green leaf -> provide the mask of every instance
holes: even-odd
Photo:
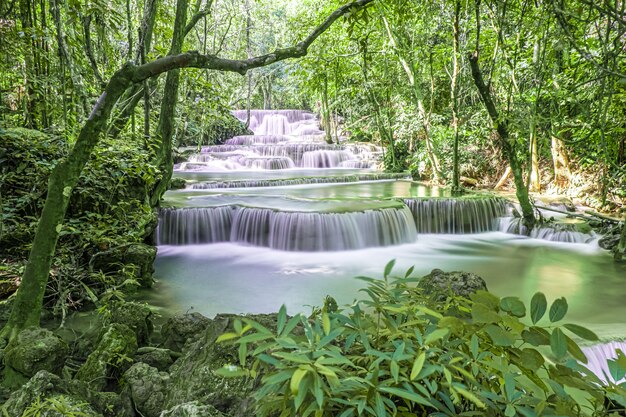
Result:
[[[569,324],[569,323],[562,326],[578,336],[583,339],[591,341],[598,341],[599,339],[597,335],[592,331],[584,327],[574,324]]]
[[[284,304],[280,306],[279,312],[277,318],[277,334],[280,335],[283,331],[287,316],[286,311],[286,307]]]
[[[238,352],[239,360],[240,364],[242,367],[245,366],[246,359],[247,353],[247,344],[243,343],[241,344],[240,344]]]
[[[234,339],[240,336],[236,333],[229,332],[221,335],[216,339],[216,343],[219,343],[225,341]]]
[[[331,330],[331,324],[330,319],[327,313],[324,311],[322,314],[322,320],[323,330],[325,335],[329,335],[329,334]]]
[[[535,349],[530,348],[526,348],[521,351],[520,359],[521,365],[526,367],[531,370],[534,371],[538,370],[545,362],[543,355]]]
[[[500,302],[500,308],[504,311],[508,312],[512,315],[516,317],[524,317],[526,314],[526,309],[524,303],[516,297],[503,297]]]
[[[532,326],[528,330],[524,330],[521,335],[524,341],[533,345],[536,346],[548,345],[550,342],[550,335],[544,328]]]
[[[551,350],[557,359],[563,358],[567,352],[567,347],[568,349],[566,337],[563,332],[559,328],[555,328],[552,332],[550,338],[550,342]]]
[[[473,321],[477,323],[485,323],[489,324],[501,322],[501,316],[483,304],[477,303],[473,304],[471,312]]]
[[[477,407],[482,408],[486,408],[486,406],[484,402],[479,399],[476,395],[469,391],[465,389],[459,387],[455,387],[456,392],[457,391],[464,397],[476,405]]]
[[[418,404],[424,405],[430,407],[435,407],[426,398],[414,392],[411,392],[403,389],[390,387],[378,387],[378,390],[387,393],[403,398]]]
[[[384,269],[384,277],[387,278],[390,274],[397,260],[393,259],[387,263]]]
[[[414,270],[414,266],[412,266],[406,271],[405,276],[405,278],[407,278],[411,275]]]
[[[566,315],[568,308],[567,300],[563,297],[560,298],[555,300],[551,306],[549,314],[550,321],[553,323],[559,321]]]
[[[509,333],[497,325],[491,324],[486,327],[485,330],[495,345],[500,346],[512,346],[515,342],[515,338]]]
[[[545,296],[542,292],[538,292],[531,298],[531,319],[533,324],[536,324],[544,315],[547,308],[547,301]]]
[[[290,384],[290,388],[292,395],[297,395],[299,391],[299,387],[302,380],[306,375],[308,371],[309,370],[303,369],[296,369],[293,374],[291,378]]]
[[[421,352],[416,358],[413,364],[410,376],[410,380],[412,381],[416,379],[423,367],[426,357],[425,352]]]
[[[580,348],[576,342],[566,335],[565,336],[567,343],[567,348],[569,353],[576,359],[580,362],[584,364],[587,364],[588,360],[587,358]]]
[[[424,343],[425,344],[430,344],[444,337],[449,333],[449,329],[444,328],[442,329],[437,329],[432,332],[426,336]]]

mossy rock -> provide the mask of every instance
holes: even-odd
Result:
[[[173,357],[177,355],[172,350],[153,347],[145,347],[139,349],[135,358],[136,363],[142,362],[161,371],[167,371],[174,361]]]
[[[187,314],[179,315],[169,318],[162,327],[161,332],[164,342],[163,344],[165,348],[180,352],[185,344],[203,332],[212,321],[197,312]]]
[[[14,342],[11,343],[4,352],[4,360],[7,367],[6,372],[14,371],[26,380],[42,370],[55,374],[60,374],[66,359],[69,353],[69,347],[62,339],[49,330],[36,327],[30,327],[20,332]]]
[[[194,342],[186,346],[182,357],[178,359],[170,369],[170,388],[166,403],[166,408],[172,408],[179,404],[196,401],[204,405],[211,405],[224,414],[240,416],[254,416],[254,405],[251,397],[254,387],[254,380],[246,377],[225,378],[215,373],[226,364],[237,362],[237,349],[232,346],[215,342],[218,336],[231,327],[232,318],[217,316]]]
[[[169,185],[169,189],[173,190],[182,189],[186,188],[186,180],[182,178],[172,178]]]
[[[134,265],[136,277],[142,287],[151,287],[153,282],[152,275],[154,271],[153,264],[156,257],[156,247],[141,243],[131,244],[109,249],[94,255],[92,266],[93,270],[99,270],[105,273],[111,273],[118,272],[121,265]]]
[[[161,413],[159,417],[225,417],[224,414],[211,405],[203,405],[196,401],[194,401],[177,405]]]
[[[135,334],[128,326],[117,323],[112,323],[107,329],[95,350],[88,356],[87,360],[80,368],[76,374],[75,378],[88,384],[92,389],[100,391],[104,390],[110,380],[123,373],[132,363],[137,347],[137,338]]]
[[[153,314],[149,307],[145,304],[135,302],[113,301],[109,308],[109,323],[117,323],[125,325],[135,332],[138,344],[145,344],[148,340],[153,330],[152,316]]]
[[[487,291],[487,287],[485,281],[479,276],[472,273],[460,271],[445,272],[439,269],[433,269],[430,274],[422,277],[418,285],[423,289],[424,293],[432,296],[437,300],[443,301],[450,295],[454,295],[468,297],[472,294],[480,290]]]
[[[164,408],[165,403],[169,387],[169,375],[159,370],[144,363],[136,363],[124,374],[123,379],[124,390],[122,395],[132,403],[135,409],[141,416],[148,417],[158,417]]]

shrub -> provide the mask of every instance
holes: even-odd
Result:
[[[587,360],[571,335],[590,340],[598,340],[593,332],[574,324],[560,324],[568,309],[565,298],[556,299],[549,308],[543,293],[534,294],[528,314],[525,304],[516,297],[499,298],[487,292],[477,292],[468,299],[451,295],[443,303],[423,294],[409,270],[403,278],[390,278],[393,261],[386,266],[383,280],[363,277],[367,299],[356,302],[342,312],[331,312],[326,306],[309,317],[298,315],[289,319],[283,306],[277,317],[277,330],[273,332],[250,319],[235,322],[233,332],[223,334],[217,341],[233,343],[239,347],[239,365],[226,366],[219,371],[221,375],[260,377],[261,385],[255,395],[258,405],[258,415],[303,416],[488,416],[601,415],[606,396],[622,405],[626,404],[625,390],[615,384],[606,387],[582,365]]]

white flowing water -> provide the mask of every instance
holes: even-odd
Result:
[[[483,277],[492,293],[518,296],[528,304],[534,292],[541,291],[550,299],[565,296],[569,304],[568,320],[594,328],[608,325],[616,335],[626,335],[625,266],[613,263],[609,255],[588,241],[594,237],[577,231],[567,225],[536,230],[527,238],[519,220],[510,217],[506,200],[490,196],[451,198],[447,191],[406,180],[404,175],[381,173],[371,168],[379,165],[383,150],[371,143],[327,143],[314,115],[300,110],[252,110],[249,125],[256,135],[232,137],[225,144],[208,146],[175,169],[175,176],[187,180],[188,188],[166,193],[166,209],[161,210],[157,235],[159,246],[156,268],[156,290],[149,293],[150,301],[172,312],[198,311],[209,316],[219,313],[264,313],[276,311],[284,303],[290,313],[309,311],[311,305],[319,305],[328,293],[343,305],[363,296],[358,293],[364,284],[352,277],[359,275],[380,277],[385,264],[395,257],[398,276],[413,265],[415,277],[426,274],[433,268],[474,272]],[[584,348],[594,372],[599,372],[614,350],[612,345]],[[247,112],[238,110],[235,115],[245,121]]]

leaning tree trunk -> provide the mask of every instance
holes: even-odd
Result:
[[[369,4],[374,0],[357,0],[338,8],[332,13],[302,41],[291,47],[278,49],[270,53],[244,60],[225,59],[212,55],[203,55],[195,51],[164,57],[140,66],[128,64],[116,72],[108,83],[83,126],[69,155],[55,166],[49,179],[47,196],[39,221],[27,264],[7,323],[0,333],[0,337],[12,342],[20,331],[29,326],[38,326],[51,265],[71,194],[92,152],[105,128],[115,104],[130,86],[141,83],[145,80],[171,70],[189,67],[234,72],[244,75],[251,69],[266,66],[278,61],[305,56],[310,45],[338,19],[346,14]]]
[[[523,172],[521,164],[517,156],[514,144],[510,139],[507,120],[500,117],[489,89],[485,84],[478,62],[478,51],[476,50],[469,55],[469,60],[473,79],[497,133],[498,140],[497,144],[502,151],[509,164],[513,176],[516,189],[516,195],[521,206],[524,223],[529,233],[532,229],[536,221],[533,208],[523,176]]]
[[[168,72],[166,79],[161,107],[159,123],[157,132],[159,139],[159,144],[156,156],[156,165],[160,170],[162,175],[160,180],[156,184],[151,197],[151,203],[152,207],[156,207],[169,185],[171,179],[173,166],[173,160],[172,156],[173,146],[172,142],[174,134],[176,105],[178,100],[178,91],[180,80],[180,69],[175,69]],[[188,0],[178,0],[174,28],[170,50],[168,55],[176,55],[181,52],[185,35],[184,30],[186,25],[187,17]]]

